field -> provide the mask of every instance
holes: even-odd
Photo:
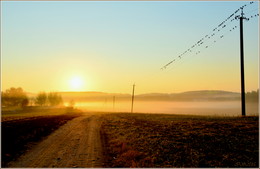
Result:
[[[29,109],[2,111],[2,120],[1,124],[2,134],[1,136],[2,140],[2,146],[1,148],[2,152],[1,157],[2,155],[2,167],[5,167],[8,162],[14,160],[22,154],[26,152],[29,148],[35,144],[40,141],[69,120],[70,120],[81,115],[79,111],[65,108],[44,108],[46,109],[39,108],[27,108]]]
[[[177,115],[140,114],[127,114],[120,113],[116,114],[111,114],[103,115],[103,121],[101,127],[101,133],[103,136],[106,167],[194,167],[252,167],[256,168],[259,167],[259,122],[258,117],[221,117]]]
[[[167,168],[193,167],[191,168],[216,167],[231,167],[235,168],[242,167],[250,167],[255,168],[259,167],[259,120],[258,116],[239,117],[226,117],[164,114],[130,113],[84,113],[78,110],[65,108],[28,108],[21,110],[8,110],[2,112],[2,167],[48,167],[66,168],[77,167],[86,168],[97,167],[128,167]],[[63,125],[70,120],[73,120],[68,125]],[[60,133],[49,136],[54,131]],[[72,119],[80,116],[80,118]]]

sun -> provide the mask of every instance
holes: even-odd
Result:
[[[72,77],[70,80],[70,87],[73,89],[71,90],[78,91],[82,90],[84,82],[82,78],[78,76],[74,76],[76,77]]]

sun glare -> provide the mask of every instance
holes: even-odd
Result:
[[[82,79],[83,78],[77,77],[73,77],[73,79],[72,77],[70,81],[70,85],[72,89],[72,90],[77,91],[78,91],[82,90],[83,86],[83,82],[84,83]]]

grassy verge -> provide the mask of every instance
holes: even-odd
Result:
[[[80,111],[78,110],[65,107],[26,107],[24,108],[2,108],[1,113],[1,121],[19,120],[20,119],[28,118],[40,116],[46,116],[61,115],[71,113],[77,113]]]
[[[105,140],[105,154],[107,167],[195,167],[259,167],[259,136],[258,117],[248,117],[244,118],[236,117],[227,117],[223,118],[196,116],[170,115],[142,114],[111,114],[103,116],[101,131]]]
[[[2,117],[1,128],[1,136],[2,140],[1,145],[2,167],[6,166],[8,162],[14,160],[22,154],[26,152],[33,144],[39,141],[50,134],[68,121],[76,117],[80,116],[80,112],[75,110],[69,110],[65,108],[61,109],[61,108],[57,109],[53,108],[54,109],[38,109],[34,111],[32,110],[18,110],[14,113],[9,115],[5,112],[6,114]]]

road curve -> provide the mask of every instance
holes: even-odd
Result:
[[[29,168],[69,168],[99,168],[103,167],[102,147],[100,133],[100,121],[98,115],[86,115],[74,119],[68,122],[68,123],[61,127],[41,142],[33,147],[31,150],[23,155],[15,161],[9,163],[7,167],[16,168],[26,167]]]

